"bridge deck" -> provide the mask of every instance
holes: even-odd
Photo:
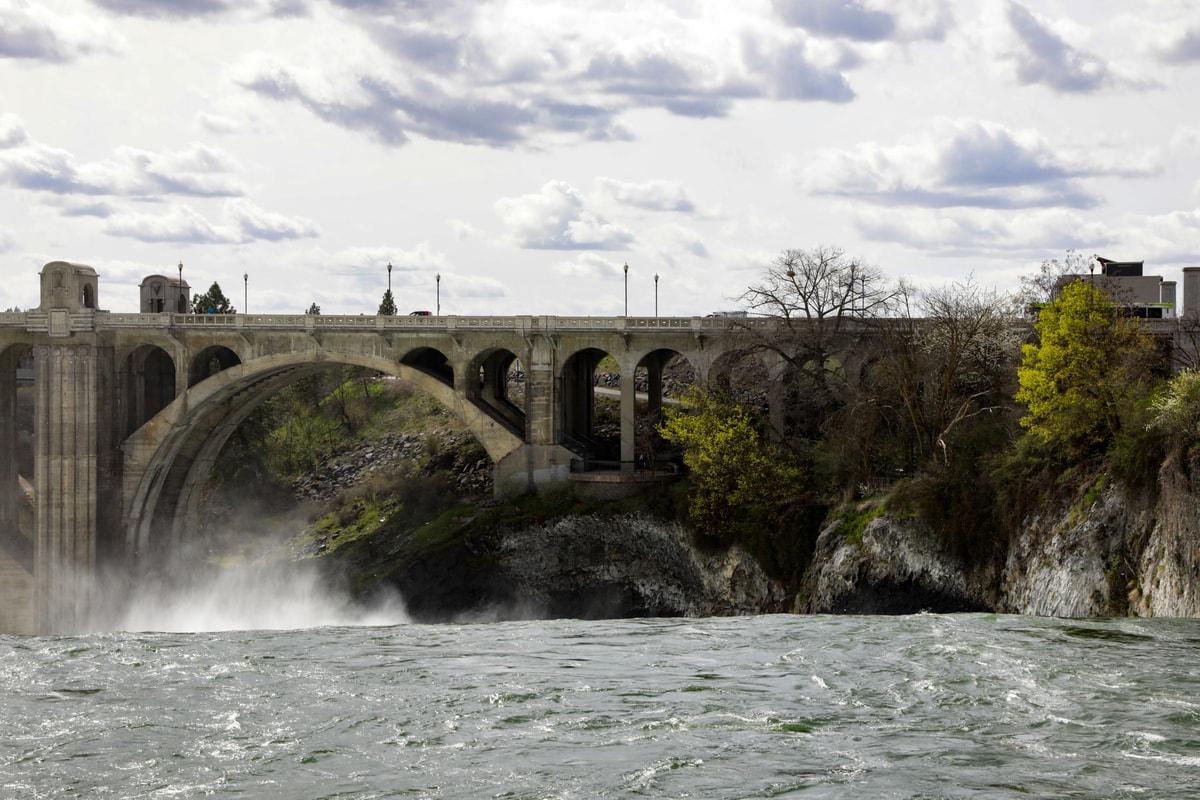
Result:
[[[721,317],[607,317],[526,315],[480,316],[278,315],[252,314],[209,315],[99,312],[74,312],[68,316],[69,330],[168,329],[224,329],[293,330],[332,329],[356,331],[394,330],[450,332],[464,330],[484,330],[544,332],[617,332],[635,330],[668,331],[723,331],[733,327],[729,319]],[[44,312],[0,313],[0,328],[45,332],[50,327],[50,315]],[[739,318],[736,322],[739,327],[771,326],[776,322],[769,318]]]

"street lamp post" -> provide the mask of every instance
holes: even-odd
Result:
[[[243,276],[244,282],[244,294],[243,313],[248,313],[248,272],[245,272]]]
[[[393,265],[389,261],[386,268],[388,275],[388,292],[390,293],[392,288],[391,281],[391,274],[393,269]]]
[[[655,272],[654,279],[654,300],[655,318],[657,319],[659,314],[658,309],[658,294],[659,274]]]
[[[435,274],[436,294],[436,315],[440,317],[440,283],[441,277],[440,273]]]
[[[626,262],[623,267],[624,275],[624,316],[628,317],[628,280],[629,266]]]
[[[178,307],[178,313],[186,313],[182,276],[182,272],[183,266],[181,260],[178,265],[178,272],[179,276],[177,285],[179,296],[177,305]]]

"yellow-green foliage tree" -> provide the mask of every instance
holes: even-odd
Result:
[[[678,446],[692,478],[689,500],[689,515],[694,525],[705,534],[725,541],[754,538],[765,532],[772,532],[789,505],[801,494],[803,473],[791,453],[763,436],[757,428],[749,411],[741,405],[692,387],[684,397],[681,410],[669,410],[660,431],[664,439]]]
[[[1155,361],[1154,347],[1136,319],[1122,315],[1110,295],[1082,280],[1065,285],[1057,299],[1043,307],[1036,323],[1038,342],[1022,346],[1023,361],[1018,371],[1019,388],[1015,399],[1026,406],[1029,412],[1020,420],[1022,426],[1045,442],[1070,448],[1088,448],[1107,443],[1121,431],[1122,421],[1148,392],[1148,379]]]

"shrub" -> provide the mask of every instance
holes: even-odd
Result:
[[[1178,440],[1182,447],[1200,438],[1200,371],[1186,370],[1170,379],[1151,401],[1149,410],[1150,414],[1149,426],[1166,436]]]

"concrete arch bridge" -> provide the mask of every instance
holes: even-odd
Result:
[[[41,271],[41,306],[34,312],[0,314],[0,631],[71,630],[83,617],[88,595],[82,588],[101,563],[137,564],[159,548],[181,540],[213,462],[234,430],[259,404],[284,387],[315,372],[343,365],[362,367],[404,379],[435,398],[471,430],[493,460],[497,493],[515,492],[567,478],[572,461],[589,456],[595,419],[595,367],[609,355],[620,369],[620,468],[632,470],[636,452],[634,372],[644,368],[651,409],[661,402],[663,366],[677,354],[688,360],[701,383],[717,375],[735,349],[726,318],[557,317],[553,316],[415,317],[113,313],[99,309],[99,275],[88,266],[52,261]],[[33,374],[32,426],[17,420],[18,377]],[[520,391],[510,392],[512,364],[520,361]],[[24,468],[18,453],[31,451]]]

